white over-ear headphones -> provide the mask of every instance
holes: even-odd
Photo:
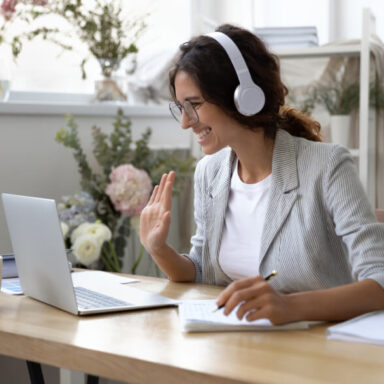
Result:
[[[251,116],[256,114],[261,111],[265,103],[265,96],[263,90],[258,85],[254,83],[244,59],[239,49],[232,39],[222,32],[214,32],[206,34],[206,36],[213,38],[221,45],[228,55],[237,74],[239,80],[239,84],[234,93],[234,102],[239,113],[246,116]]]

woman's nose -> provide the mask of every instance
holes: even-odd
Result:
[[[190,128],[192,124],[191,125],[191,120],[188,115],[183,108],[181,116],[181,127],[182,129],[186,129]]]

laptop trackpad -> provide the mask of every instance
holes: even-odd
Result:
[[[156,306],[177,305],[177,301],[157,294],[148,292],[134,287],[132,286],[135,280],[101,271],[72,272],[72,278],[75,286],[80,286],[123,301],[128,303],[134,307],[147,307]],[[133,283],[127,284],[125,280],[131,281]]]

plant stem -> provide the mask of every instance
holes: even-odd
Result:
[[[140,263],[144,253],[144,249],[143,245],[140,246],[139,255],[134,264],[131,270],[132,274],[136,274],[136,271]]]
[[[121,272],[121,269],[118,260],[114,245],[113,244],[111,240],[109,242],[108,240],[109,249],[110,247],[110,252],[112,256],[112,261],[114,265],[114,271],[117,272]]]
[[[115,272],[121,272],[121,270],[114,247],[112,241],[108,241],[107,244],[108,244],[109,250],[106,249],[106,246],[103,246],[102,255],[101,260],[107,269],[108,271]]]
[[[114,270],[113,266],[110,264],[109,260],[109,256],[106,252],[102,255],[101,260],[107,269],[109,271],[113,272]]]

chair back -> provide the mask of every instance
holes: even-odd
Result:
[[[376,209],[375,212],[377,219],[379,222],[384,223],[384,209]]]

